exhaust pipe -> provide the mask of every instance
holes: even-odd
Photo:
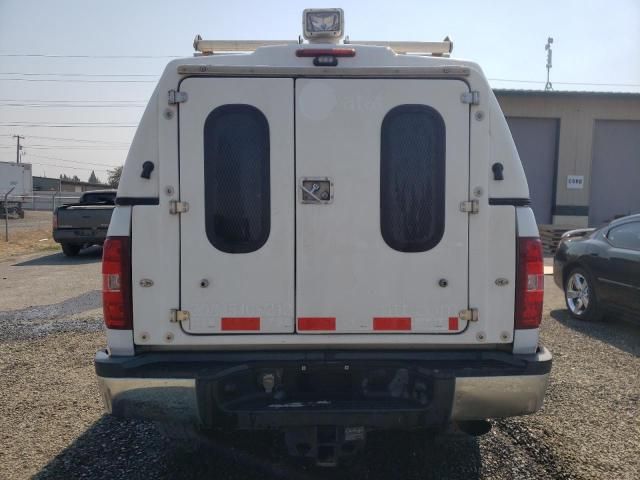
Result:
[[[469,435],[476,437],[484,435],[488,433],[491,429],[492,425],[489,421],[485,420],[472,420],[468,421],[462,421],[456,422],[457,429]]]

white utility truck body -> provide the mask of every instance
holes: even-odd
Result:
[[[142,118],[124,167],[104,254],[105,301],[108,347],[96,355],[96,369],[108,411],[114,414],[188,423],[203,428],[283,428],[325,425],[370,428],[411,428],[532,413],[541,406],[551,366],[550,352],[537,344],[542,302],[542,257],[525,175],[501,109],[479,65],[442,56],[398,54],[386,45],[282,43],[246,53],[204,55],[169,62]]]
[[[0,162],[0,215],[5,215],[5,195],[8,194],[6,205],[9,215],[14,213],[22,217],[24,216],[22,205],[24,201],[26,201],[25,197],[32,195],[32,168],[31,164],[8,162]]]

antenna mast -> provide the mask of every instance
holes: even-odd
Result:
[[[553,43],[553,37],[548,37],[547,45],[546,43],[545,48],[547,52],[547,62],[546,66],[547,72],[547,78],[545,86],[545,91],[549,91],[553,90],[552,84],[550,80],[550,70],[552,67],[552,50],[551,46]]]

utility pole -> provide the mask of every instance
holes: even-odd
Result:
[[[15,137],[17,142],[16,147],[16,163],[20,163],[20,153],[22,149],[22,147],[20,144],[20,140],[26,138],[23,136],[17,135],[13,135],[14,139]]]
[[[553,90],[552,84],[550,81],[550,70],[552,67],[552,50],[551,46],[553,43],[553,37],[548,37],[547,45],[546,43],[545,48],[547,52],[547,62],[546,66],[547,72],[547,80],[545,86],[545,91],[549,91]]]

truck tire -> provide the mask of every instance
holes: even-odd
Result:
[[[63,243],[61,244],[62,250],[65,256],[72,257],[77,256],[82,246],[74,244]]]

